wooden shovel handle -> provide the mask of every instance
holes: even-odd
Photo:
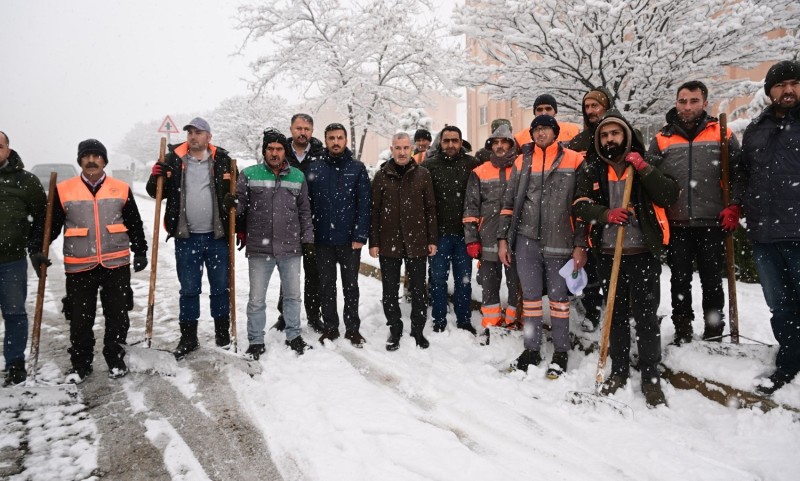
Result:
[[[161,203],[163,196],[163,192],[164,176],[158,176],[156,183],[155,216],[153,227],[153,237],[151,253],[150,272],[150,278],[148,298],[148,304],[146,320],[146,330],[145,335],[146,347],[150,348],[152,340],[154,309],[156,280],[160,225],[161,221]],[[162,137],[160,142],[159,157],[159,162],[163,163],[165,160],[167,141],[166,137]]]

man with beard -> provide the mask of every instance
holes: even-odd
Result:
[[[309,114],[299,113],[292,116],[290,125],[291,141],[286,153],[286,159],[291,167],[299,169],[305,174],[313,161],[321,158],[324,152],[324,148],[321,142],[313,136],[313,119]],[[321,318],[319,287],[319,273],[317,268],[313,244],[305,244],[303,252],[304,291],[304,304],[309,327],[319,334],[323,333],[323,326]],[[281,289],[278,304],[278,310],[280,314],[278,320],[272,327],[282,332],[285,327],[285,321],[283,317],[283,289]]]
[[[391,149],[393,157],[376,173],[372,186],[372,196],[370,242],[370,256],[379,258],[382,277],[383,297],[383,307],[390,333],[385,346],[388,351],[398,350],[403,329],[398,299],[401,265],[405,264],[411,295],[411,334],[419,348],[426,349],[430,344],[423,334],[427,316],[425,284],[426,260],[437,252],[436,205],[430,173],[411,159],[411,140],[407,132],[393,135]]]
[[[438,243],[436,255],[431,259],[430,276],[433,332],[444,332],[447,322],[448,287],[447,282],[451,264],[453,269],[454,285],[453,303],[457,321],[457,327],[476,335],[477,333],[471,322],[471,286],[472,262],[467,253],[462,222],[466,187],[471,171],[479,165],[478,161],[462,149],[463,143],[461,130],[454,126],[445,126],[439,134],[440,149],[421,165],[429,170],[432,178],[437,210]]]
[[[765,90],[772,102],[746,129],[743,136],[742,157],[737,170],[739,180],[734,183],[734,194],[727,213],[733,222],[738,218],[742,205],[747,219],[747,235],[753,242],[753,254],[765,298],[772,314],[771,324],[774,335],[779,344],[774,373],[759,383],[756,391],[768,396],[793,380],[800,370],[800,210],[800,123],[800,61],[781,61],[770,67],[765,79]]]
[[[133,308],[133,293],[130,286],[130,252],[134,253],[133,263],[135,273],[147,267],[147,244],[140,215],[131,190],[128,185],[104,174],[108,160],[106,147],[96,139],[89,139],[79,143],[77,159],[81,169],[81,175],[59,182],[53,201],[53,216],[51,230],[51,242],[56,239],[64,227],[63,257],[66,276],[66,298],[64,310],[70,325],[70,355],[72,367],[66,378],[66,382],[80,384],[92,372],[95,340],[93,329],[96,313],[98,290],[105,320],[104,346],[102,352],[109,369],[109,378],[113,379],[125,376],[128,372],[123,345],[126,341],[129,325],[128,311]]]
[[[503,310],[500,300],[500,292],[503,269],[503,265],[499,259],[497,242],[502,198],[511,175],[513,163],[517,157],[517,147],[508,124],[500,123],[491,136],[487,139],[484,148],[490,151],[489,161],[482,164],[470,173],[465,196],[463,221],[467,254],[471,257],[480,261],[478,275],[481,280],[482,294],[482,324],[488,345],[490,334],[490,327],[501,327],[516,328],[518,286],[519,282],[515,266],[510,264],[505,267],[505,274],[508,293],[507,307]]]
[[[573,233],[570,211],[575,191],[576,170],[583,160],[581,155],[564,147],[555,140],[559,134],[559,125],[554,117],[540,114],[531,122],[530,134],[534,141],[523,146],[523,153],[515,161],[510,183],[504,194],[500,213],[499,246],[499,259],[507,266],[515,265],[523,295],[523,317],[525,325],[524,350],[517,360],[516,367],[526,372],[530,365],[538,365],[541,361],[541,346],[543,335],[543,291],[548,295],[554,352],[547,374],[549,379],[556,379],[567,370],[568,353],[570,349],[569,323],[570,309],[568,288],[559,271],[569,259],[573,259],[573,272],[578,272],[587,263],[586,238],[584,232]]]
[[[362,347],[366,340],[360,333],[358,272],[360,265],[361,249],[368,240],[370,224],[370,206],[371,188],[366,168],[362,162],[354,159],[347,145],[347,135],[345,127],[337,122],[327,126],[324,131],[326,150],[322,157],[311,164],[307,172],[314,230],[315,251],[320,278],[321,303],[324,331],[319,342],[336,340],[340,336],[336,289],[337,276],[336,265],[340,265],[344,295],[344,307],[343,316],[346,331],[344,337],[356,347]]]
[[[671,271],[672,320],[675,327],[674,344],[691,342],[693,333],[693,319],[691,283],[695,262],[699,272],[703,296],[704,339],[720,341],[724,327],[724,292],[722,286],[722,275],[724,264],[724,235],[738,227],[738,219],[725,214],[722,199],[720,148],[720,126],[718,120],[706,113],[708,93],[707,87],[700,81],[689,81],[678,87],[676,106],[666,114],[667,123],[652,141],[649,153],[663,157],[662,171],[676,179],[681,189],[679,199],[666,210],[670,226],[670,240],[667,249],[667,261]],[[738,141],[729,131],[726,140],[730,154],[731,169],[735,168],[741,153]]]
[[[597,254],[599,271],[606,293],[610,281],[616,240],[620,224],[625,226],[622,250],[610,336],[611,375],[602,388],[603,395],[611,395],[626,384],[629,376],[630,352],[630,318],[635,319],[642,390],[649,408],[667,404],[660,384],[658,367],[661,357],[660,328],[657,312],[659,303],[661,266],[658,257],[669,240],[669,227],[663,210],[678,199],[679,187],[675,180],[660,171],[661,158],[646,155],[642,142],[625,119],[613,110],[598,124],[594,147],[579,170],[573,212],[578,221],[591,224],[591,245]],[[626,206],[621,205],[629,165],[633,166],[633,185],[630,204]]]
[[[533,106],[533,110],[534,118],[543,115],[548,115],[555,118],[557,116],[558,106],[556,99],[551,94],[543,94],[536,97]],[[559,134],[556,141],[567,143],[579,134],[580,126],[576,124],[568,122],[559,122]],[[525,129],[515,134],[515,139],[520,147],[533,141],[531,137],[529,129]]]

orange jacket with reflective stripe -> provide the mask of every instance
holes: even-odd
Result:
[[[469,178],[465,195],[463,221],[466,244],[480,241],[482,246],[481,260],[499,262],[497,237],[501,204],[502,199],[507,183],[511,176],[512,166],[502,167],[495,166],[491,161],[487,161],[474,169]]]
[[[560,128],[558,137],[555,141],[560,142],[568,142],[580,133],[580,125],[568,122],[558,122]],[[520,147],[533,141],[532,140],[529,127],[515,134],[515,139]]]
[[[95,196],[87,187],[79,175],[58,184],[58,195],[65,214],[63,250],[66,273],[74,273],[89,270],[99,265],[108,268],[113,268],[130,264],[130,241],[123,220],[122,211],[128,197],[129,186],[123,182],[107,176]]]

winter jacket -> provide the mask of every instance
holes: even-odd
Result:
[[[639,172],[634,173],[633,187],[630,201],[642,232],[647,249],[654,255],[660,255],[669,238],[669,225],[663,210],[678,200],[679,188],[676,180],[660,171],[662,157],[647,155],[639,136],[631,134],[632,140],[626,154],[631,151],[639,153],[649,165]],[[592,151],[588,153],[584,162],[579,169],[572,212],[577,222],[591,224],[590,235],[591,246],[595,249],[600,249],[604,226],[610,206],[609,176],[614,174],[613,167],[598,155],[597,149],[593,146]],[[630,132],[634,130],[619,113],[612,111],[605,116],[603,120],[614,117],[624,122]]]
[[[365,164],[352,158],[352,152],[347,148],[340,157],[332,157],[326,149],[321,159],[313,161],[307,172],[307,177],[314,230],[314,243],[325,246],[344,246],[356,242],[367,244],[370,226],[370,209],[371,187]]]
[[[655,137],[651,143],[648,153],[665,158],[660,169],[666,174],[676,179],[681,190],[678,201],[665,210],[671,225],[686,227],[707,227],[719,225],[719,215],[724,207],[722,200],[720,142],[720,126],[717,119],[704,113],[693,137],[682,129],[678,120],[677,111],[674,107],[667,113],[667,123]],[[729,130],[727,140],[728,144],[730,173],[734,170],[739,160],[741,152],[737,139]]]
[[[302,244],[313,243],[313,230],[307,184],[303,173],[297,168],[291,167],[286,160],[278,175],[263,162],[243,170],[237,179],[237,230],[247,232],[246,256],[271,256],[278,258],[302,255]]]
[[[164,217],[164,225],[169,237],[188,238],[189,234],[186,218],[186,202],[192,199],[185,199],[184,178],[183,174],[188,155],[188,142],[176,145],[171,145],[165,159],[168,170],[164,183],[163,196],[167,200]],[[214,232],[215,238],[228,237],[229,221],[229,215],[223,207],[222,203],[225,193],[230,192],[231,166],[231,159],[225,149],[209,144],[208,148],[211,153],[211,161],[213,161],[213,173],[212,184],[217,201],[214,205]],[[156,198],[157,176],[151,175],[146,185],[146,190],[152,198]],[[239,173],[234,173],[235,179]]]
[[[577,124],[569,122],[562,122],[558,121],[559,129],[559,135],[556,140],[558,142],[567,144],[581,132],[581,127]],[[521,147],[533,141],[530,134],[530,129],[526,128],[516,133],[514,137],[518,145]]]
[[[437,224],[439,237],[446,235],[464,236],[463,219],[464,200],[468,180],[472,170],[480,165],[476,158],[466,154],[463,150],[454,158],[448,158],[443,151],[439,150],[429,155],[422,164],[430,173],[436,198],[437,218]]]
[[[548,257],[570,257],[575,246],[585,246],[585,234],[574,235],[570,214],[576,186],[576,171],[583,160],[583,156],[576,152],[565,148],[557,141],[543,150],[531,142],[523,147],[523,154],[518,157],[514,165],[510,183],[503,197],[498,237],[511,240],[518,235],[541,241],[544,255]]]
[[[64,228],[63,252],[66,272],[72,273],[90,270],[100,265],[107,268],[115,268],[130,264],[130,251],[134,252],[134,257],[146,256],[148,247],[140,214],[130,187],[124,182],[107,176],[97,186],[90,186],[80,175],[58,183],[53,200],[53,213],[51,229],[51,242],[55,240]]]
[[[313,161],[321,158],[325,151],[323,144],[316,138],[312,136],[306,149],[307,151],[302,163],[298,161],[292,147],[292,143],[291,139],[288,139],[286,149],[286,159],[289,163],[291,167],[298,168],[305,174]]]
[[[380,249],[379,255],[387,257],[423,257],[428,255],[427,245],[437,245],[436,204],[430,173],[423,167],[416,165],[413,161],[409,163],[404,174],[399,174],[394,159],[385,164],[375,175],[372,185],[370,247],[376,247]]]
[[[24,170],[24,165],[20,157],[14,150],[10,150],[10,154],[5,165],[0,171],[0,264],[20,260],[26,257],[26,247],[29,254],[41,252],[44,228],[44,221],[47,199],[40,181],[36,176]]]
[[[780,120],[773,115],[773,107],[769,106],[749,124],[743,135],[742,158],[737,168],[737,181],[734,185],[732,203],[744,205],[748,237],[754,242],[763,243],[800,240],[800,106],[795,107]]]
[[[594,134],[596,126],[590,123],[584,109],[582,108],[584,123],[584,127],[581,133],[577,135],[570,141],[566,147],[577,152],[586,152],[594,150]],[[609,90],[604,87],[599,87],[592,89],[604,93],[609,100],[609,111],[615,108],[614,100]],[[583,106],[583,99],[580,105]]]

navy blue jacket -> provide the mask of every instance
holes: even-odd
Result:
[[[800,240],[800,106],[795,107],[782,119],[776,119],[770,105],[763,113],[749,124],[744,133],[742,143],[742,158],[737,168],[737,179],[733,186],[732,203],[743,203],[748,236],[753,242],[764,243]]]
[[[353,242],[367,243],[370,226],[371,185],[365,165],[361,162],[353,159],[351,151],[347,148],[341,157],[332,157],[326,149],[321,159],[313,161],[306,173],[311,205],[315,244],[326,246],[340,246],[349,245]]]

